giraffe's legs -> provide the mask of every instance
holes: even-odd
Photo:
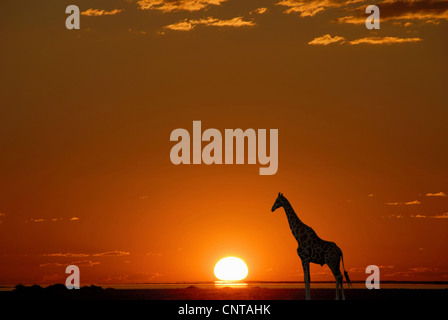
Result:
[[[306,300],[310,300],[311,299],[310,294],[310,276],[309,261],[306,259],[302,259],[302,264],[304,273],[305,289],[306,296]]]
[[[339,300],[339,286],[341,290],[342,301],[343,300],[345,300],[345,297],[343,287],[343,278],[342,274],[339,273],[339,275],[335,276],[336,282],[336,300]]]
[[[341,290],[342,300],[345,300],[345,297],[343,287],[343,278],[342,274],[341,274],[339,282],[340,282]]]
[[[338,300],[339,300],[339,286],[341,289],[342,300],[345,300],[345,296],[343,290],[343,277],[341,273],[339,267],[339,263],[338,265],[334,265],[330,264],[329,266],[335,278],[336,282],[336,295],[335,299]]]
[[[336,296],[335,300],[339,300],[339,279],[338,277],[334,278],[336,279]]]

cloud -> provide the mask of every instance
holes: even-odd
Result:
[[[386,44],[386,45],[397,44],[410,43],[419,42],[423,40],[420,38],[410,38],[388,37],[364,37],[366,38],[362,38],[350,41],[348,43],[352,45],[367,44],[377,45],[381,45]]]
[[[387,203],[386,204],[386,205],[393,206],[397,206],[401,204],[400,202],[389,202]]]
[[[420,21],[426,23],[434,23],[438,24],[441,20],[448,20],[448,0],[439,1],[427,0],[413,1],[415,0],[408,0],[398,1],[386,0],[376,4],[380,10],[380,18],[381,22],[388,21],[402,22],[406,26],[412,25],[410,21]],[[337,22],[342,23],[361,24],[365,23],[366,18],[365,9],[368,5],[364,5],[349,11],[353,11],[352,15],[343,17],[336,20]]]
[[[378,267],[381,269],[392,269],[396,267],[392,265],[391,265],[379,265]]]
[[[44,264],[40,264],[39,267],[58,267],[65,266],[65,264],[59,263],[42,263]]]
[[[413,215],[410,216],[413,218],[423,218],[440,219],[448,219],[448,212],[446,213],[445,213],[438,215],[429,216],[421,214]]]
[[[195,20],[186,20],[169,25],[165,26],[165,28],[176,31],[189,31],[199,25],[211,26],[222,27],[236,27],[253,26],[256,24],[252,21],[246,21],[241,17],[236,17],[232,19],[226,20],[221,20],[216,18],[208,17],[210,18]]]
[[[341,17],[335,20],[335,22],[339,23],[352,24],[365,24],[366,19],[366,15],[365,14],[361,16],[347,16]]]
[[[367,37],[348,41],[344,37],[340,36],[331,36],[330,34],[326,34],[326,35],[316,38],[307,43],[310,45],[327,45],[336,43],[343,44],[357,45],[362,44],[382,45],[384,44],[388,45],[395,44],[409,43],[422,41],[422,38],[410,38],[388,37]],[[420,204],[418,200],[406,203],[394,202],[390,202],[386,204],[391,205],[396,205],[405,204],[409,205],[414,204]]]
[[[411,215],[411,218],[426,218],[427,216],[420,214],[416,214],[418,215]]]
[[[89,257],[114,256],[126,256],[130,255],[130,252],[125,251],[121,251],[115,250],[116,251],[111,251],[100,253],[94,253],[88,254],[90,253],[55,253],[43,254],[43,256],[52,257]]]
[[[235,18],[227,20],[223,20],[213,19],[212,20],[205,23],[205,25],[215,26],[219,26],[221,27],[225,26],[236,27],[250,26],[254,26],[256,24],[252,21],[246,21],[241,17],[235,17]]]
[[[65,264],[59,263],[44,263],[39,265],[39,267],[59,267],[71,265],[82,266],[94,266],[100,264],[100,262],[94,262],[90,260],[79,260],[81,261],[76,261]]]
[[[377,4],[380,9],[380,18],[386,20],[421,20],[426,22],[436,20],[448,20],[448,1],[442,1],[424,0],[416,1],[412,0],[398,1],[387,0]]]
[[[328,45],[334,43],[342,43],[346,40],[345,39],[344,37],[336,36],[332,37],[330,34],[326,34],[326,35],[319,37],[314,38],[312,41],[308,42],[308,44],[313,45]]]
[[[111,251],[102,253],[92,254],[92,256],[126,256],[130,255],[130,252],[124,251],[120,251],[114,250],[116,251]]]
[[[437,215],[426,215],[421,213],[417,214],[411,215],[408,217],[415,219],[448,219],[448,212],[445,213]],[[388,215],[387,218],[401,219],[405,217],[404,216],[399,214],[390,214],[392,215]]]
[[[366,273],[366,267],[353,267],[348,270],[351,272],[358,273],[360,272],[364,274]],[[392,265],[379,265],[378,268],[382,270],[387,269],[393,269],[396,267]]]
[[[30,218],[29,220],[25,220],[21,222],[23,223],[27,223],[32,222],[38,223],[45,222],[56,222],[63,221],[64,219],[60,217],[58,218],[47,218],[49,219],[40,218],[34,219],[36,218]],[[73,217],[69,219],[66,219],[66,221],[77,221],[81,219],[77,217]]]
[[[78,253],[51,253],[47,254],[43,254],[43,256],[52,257],[88,257],[89,255],[90,254]]]
[[[139,0],[137,3],[139,8],[143,10],[158,10],[163,12],[184,11],[197,11],[205,9],[212,5],[218,5],[228,0]]]
[[[448,219],[448,212],[446,213],[444,213],[440,215],[433,216],[433,218],[438,219]]]
[[[437,193],[427,193],[426,196],[433,197],[448,197],[448,195],[443,192],[439,192]]]
[[[83,266],[94,266],[100,264],[100,262],[96,262],[89,260],[83,260],[79,261],[75,261],[70,263],[70,265]]]
[[[283,12],[288,14],[297,12],[302,17],[309,17],[313,16],[322,11],[328,8],[332,8],[343,7],[353,3],[361,2],[364,0],[282,0],[276,4],[288,8]]]
[[[115,15],[125,10],[122,9],[114,9],[110,11],[98,9],[91,9],[93,8],[81,12],[81,15],[90,16],[98,16]]]
[[[176,31],[188,31],[192,30],[195,27],[192,23],[187,21],[182,21],[184,22],[180,22],[165,26],[165,28]]]
[[[251,11],[248,13],[252,15],[253,14],[263,14],[267,12],[268,10],[267,8],[264,7],[258,8]]]
[[[392,218],[401,219],[405,217],[403,215],[392,214],[387,216],[389,217],[387,218]]]
[[[406,205],[417,205],[421,204],[421,202],[417,200],[413,200],[415,201],[403,202],[389,202],[385,204],[391,206]]]
[[[412,205],[421,204],[421,202],[417,200],[415,200],[413,201],[403,203],[406,205]]]

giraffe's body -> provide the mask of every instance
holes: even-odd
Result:
[[[272,208],[274,212],[278,207],[283,207],[287,216],[291,231],[298,243],[297,253],[301,260],[304,272],[306,291],[306,298],[310,300],[310,283],[309,264],[313,263],[322,265],[327,264],[335,277],[336,281],[336,299],[339,299],[339,285],[342,293],[342,298],[345,299],[343,288],[343,277],[340,271],[340,259],[343,263],[343,257],[341,249],[333,242],[326,241],[317,236],[317,235],[313,229],[305,224],[298,218],[288,200],[283,195],[279,193],[278,197]],[[344,274],[349,285],[350,281],[344,267]]]

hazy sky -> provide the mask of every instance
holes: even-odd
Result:
[[[214,280],[213,267],[220,258],[230,255],[241,257],[249,266],[249,280],[303,281],[302,269],[284,211],[269,212],[279,191],[285,194],[302,220],[313,228],[322,239],[335,241],[343,251],[345,266],[352,280],[364,280],[367,265],[380,265],[382,280],[448,280],[448,106],[446,101],[448,64],[448,1],[225,0],[99,0],[51,1],[1,1],[0,9],[0,284],[64,282],[66,265],[77,264],[81,270],[81,283]],[[193,120],[201,120],[203,129],[279,129],[279,167],[275,176],[259,176],[258,165],[173,165],[170,160],[170,132],[178,127],[192,131]],[[381,30],[368,30],[365,26],[365,5],[377,4],[381,11]],[[66,6],[76,4],[82,12],[79,30],[66,30]],[[312,266],[311,280],[333,280],[328,267]]]

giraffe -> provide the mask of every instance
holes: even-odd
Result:
[[[348,274],[345,270],[342,251],[334,242],[325,241],[318,237],[314,230],[305,224],[299,219],[288,200],[280,192],[271,210],[273,212],[278,208],[283,207],[287,216],[290,228],[294,236],[298,243],[297,253],[301,260],[303,268],[304,274],[306,297],[307,301],[311,299],[310,294],[310,276],[309,267],[310,263],[320,264],[322,266],[327,263],[335,278],[336,282],[336,300],[339,300],[339,286],[341,290],[342,299],[345,300],[343,288],[343,277],[340,270],[340,262],[341,258],[345,277],[349,287],[351,284]]]

